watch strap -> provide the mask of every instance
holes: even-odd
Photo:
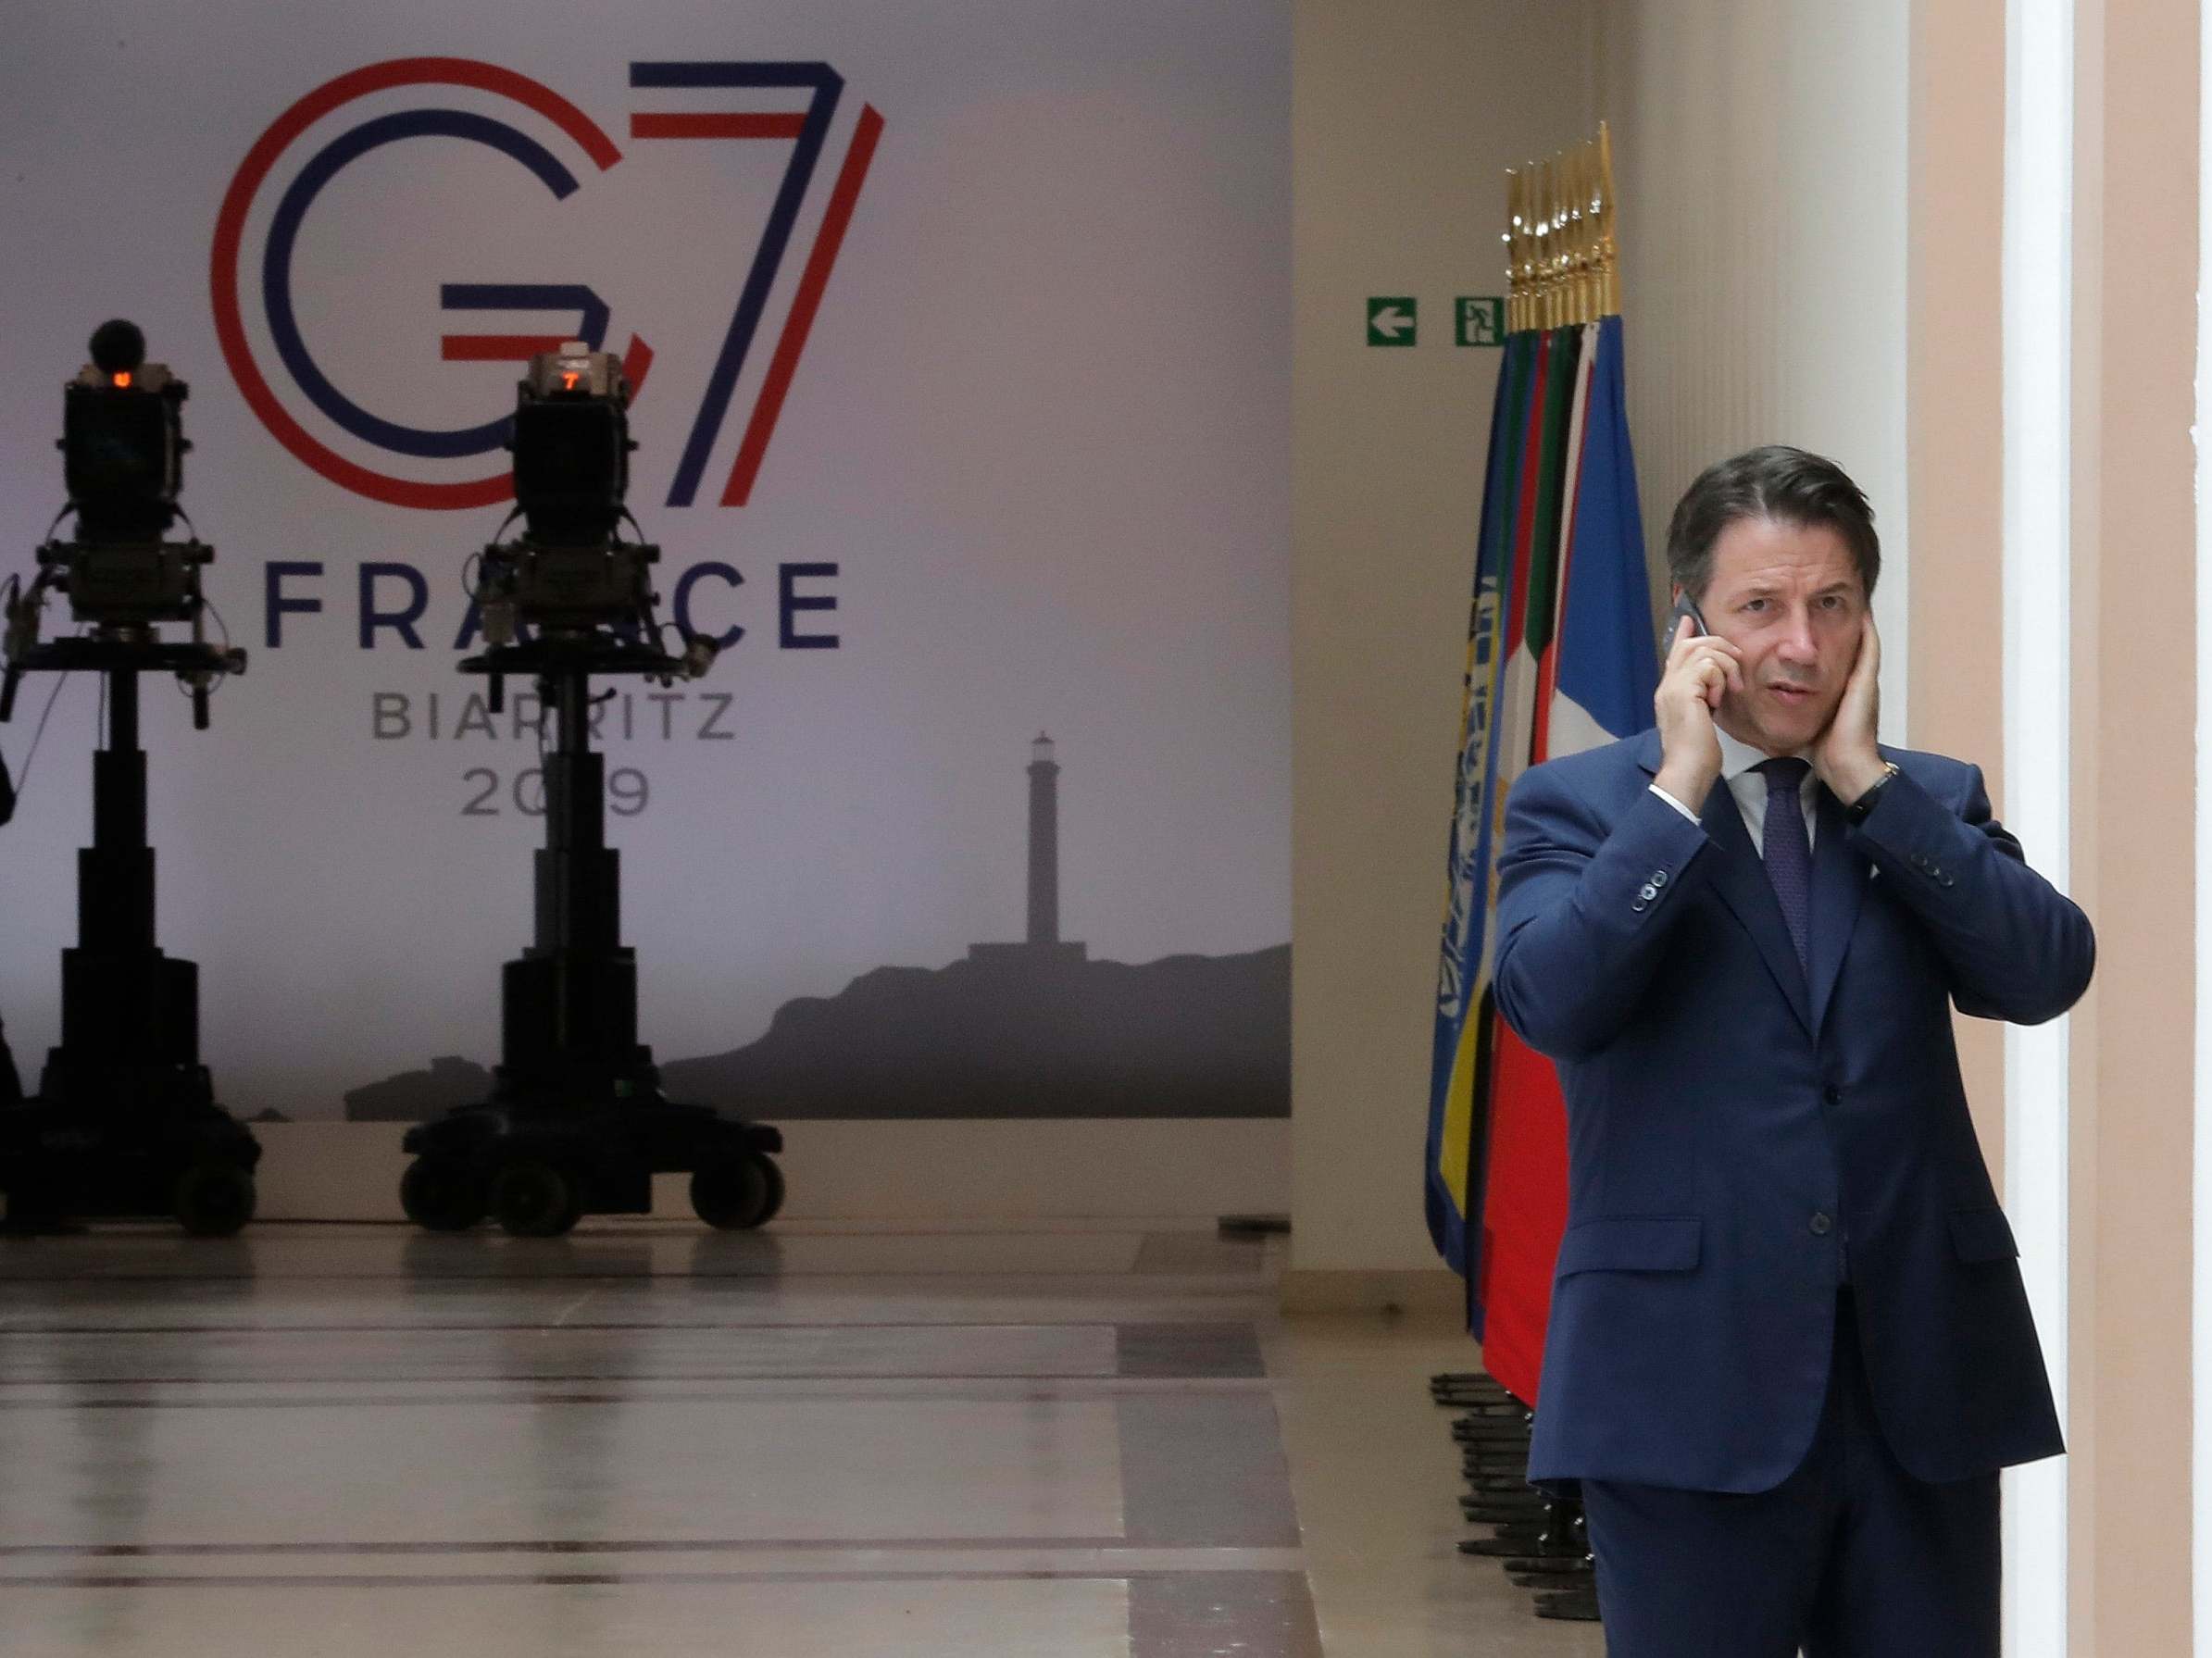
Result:
[[[1845,805],[1843,809],[1846,821],[1855,825],[1864,821],[1874,806],[1881,792],[1900,774],[1900,767],[1893,762],[1885,762],[1884,775],[1855,800]]]

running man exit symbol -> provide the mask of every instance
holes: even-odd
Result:
[[[1367,301],[1367,343],[1371,346],[1411,346],[1416,343],[1418,305],[1415,298],[1405,296],[1369,297]]]
[[[1456,343],[1460,346],[1500,346],[1504,338],[1504,303],[1501,296],[1473,297],[1462,296],[1456,299]]]

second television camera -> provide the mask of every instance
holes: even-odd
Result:
[[[636,445],[628,433],[629,386],[619,358],[575,341],[534,357],[519,387],[511,441],[518,514],[526,524],[523,537],[485,548],[475,585],[488,645],[512,645],[525,628],[543,630],[556,638],[587,636],[603,628],[634,634],[639,644],[655,649],[658,631],[650,571],[660,554],[656,545],[621,540],[631,455]],[[676,671],[693,679],[705,672],[715,654],[710,641],[689,641]]]

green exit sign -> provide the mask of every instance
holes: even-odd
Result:
[[[1456,300],[1456,338],[1458,346],[1502,346],[1505,336],[1504,299],[1499,296],[1462,296]]]
[[[1418,301],[1411,296],[1382,296],[1367,299],[1367,343],[1370,346],[1414,346],[1418,332]]]

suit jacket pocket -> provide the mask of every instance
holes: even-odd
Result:
[[[1569,1228],[1562,1239],[1556,1270],[1558,1277],[1592,1270],[1658,1272],[1687,1271],[1698,1265],[1703,1221],[1695,1216],[1614,1216],[1590,1219]]]
[[[2018,1250],[2002,1208],[1990,1206],[1949,1210],[1947,1217],[1954,1251],[1961,1262],[1992,1262],[2018,1257]]]

